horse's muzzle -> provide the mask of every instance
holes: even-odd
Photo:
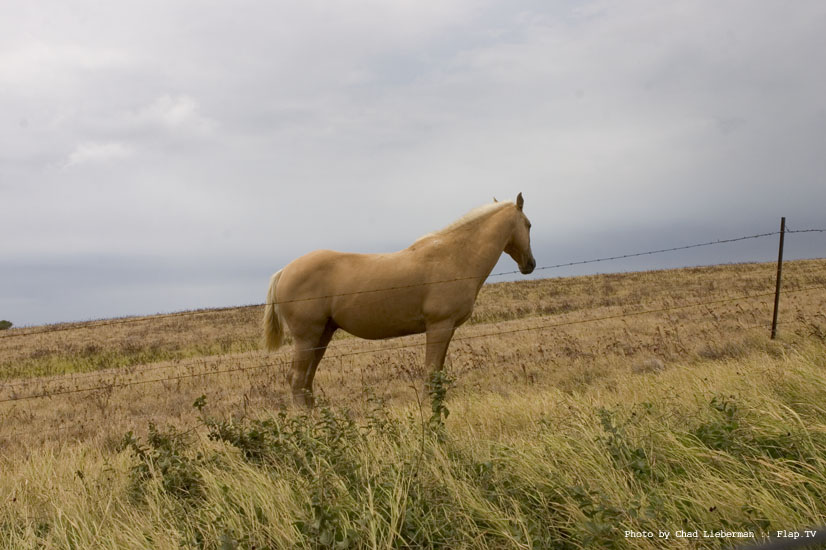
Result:
[[[521,273],[526,275],[532,273],[536,266],[536,262],[534,258],[532,258],[524,265],[519,267]]]

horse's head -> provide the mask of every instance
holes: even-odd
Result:
[[[536,263],[531,250],[530,241],[530,233],[531,223],[525,215],[523,211],[524,200],[520,192],[515,203],[516,211],[516,218],[513,231],[510,239],[503,251],[511,256],[518,264],[520,272],[524,274],[529,274],[534,270]]]

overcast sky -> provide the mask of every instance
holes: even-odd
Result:
[[[826,4],[822,0],[667,2],[660,0],[561,2],[502,1],[220,2],[151,0],[109,2],[5,0],[0,25],[0,316],[22,325],[264,301],[269,275],[297,256],[317,248],[370,252],[397,250],[492,198],[513,199],[520,190],[533,225],[533,249],[539,266],[777,230],[782,214],[793,228],[826,227]],[[776,237],[577,269],[537,271],[539,277],[776,258]],[[789,235],[790,257],[826,257],[826,235]],[[507,256],[496,270],[517,269]]]

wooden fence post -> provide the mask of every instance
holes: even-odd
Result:
[[[775,339],[776,335],[776,331],[781,283],[783,253],[785,229],[785,217],[781,217],[781,223],[779,245],[779,250],[777,267],[776,284],[774,307],[771,331],[771,339]]]

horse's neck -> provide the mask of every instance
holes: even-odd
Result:
[[[506,211],[498,211],[482,221],[473,227],[464,228],[457,233],[457,242],[460,252],[452,256],[452,260],[457,262],[459,270],[479,277],[483,280],[489,275],[502,253],[511,235],[513,222],[511,217]]]

